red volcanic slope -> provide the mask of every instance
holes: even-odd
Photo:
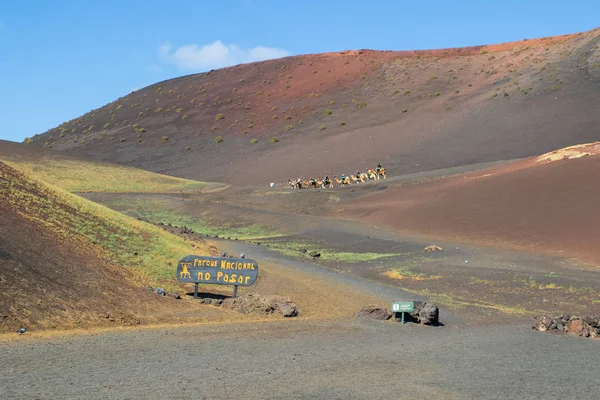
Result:
[[[237,184],[261,184],[272,181],[286,181],[291,177],[343,173],[384,162],[392,175],[490,161],[530,156],[573,144],[595,141],[600,120],[598,113],[591,112],[600,102],[600,29],[584,33],[495,45],[425,51],[375,51],[365,50],[298,56],[232,67],[160,82],[120,98],[109,104],[33,138],[32,144],[193,179],[214,180]]]
[[[600,186],[597,182],[600,171],[600,156],[588,156],[583,158],[536,164],[534,159],[512,165],[467,175],[405,187],[392,187],[388,190],[336,205],[344,210],[335,216],[391,227],[397,230],[414,232],[441,238],[449,238],[480,244],[498,245],[510,248],[538,251],[561,256],[571,256],[595,263],[600,263],[600,251],[597,236],[600,219],[598,200],[600,196]]]

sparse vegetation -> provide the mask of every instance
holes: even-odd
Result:
[[[451,110],[451,106],[447,105],[446,104],[445,109],[446,111],[450,111]]]
[[[125,138],[121,138],[120,141],[121,143],[126,142],[126,139]]]
[[[333,114],[331,113],[333,112],[329,109],[326,109],[323,114],[325,116]]]
[[[253,138],[250,140],[250,144],[254,144],[258,142],[259,141],[255,138]]]
[[[274,143],[279,142],[279,139],[277,137],[273,137],[270,139],[270,143]]]
[[[339,124],[341,126],[343,126],[347,124],[343,121],[340,121]]]
[[[405,113],[409,110],[406,108],[405,108],[401,110],[403,111],[401,112]]]
[[[162,143],[164,143],[168,141],[169,140],[167,136],[163,136],[161,140]]]
[[[358,107],[361,108],[363,108],[367,106],[367,103],[363,101],[359,101],[358,103]]]
[[[218,135],[215,139],[215,143],[220,143],[224,141],[223,137],[219,136]]]
[[[326,129],[326,125],[322,124],[321,124],[319,128],[321,130],[325,130]]]

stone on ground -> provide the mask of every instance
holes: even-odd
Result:
[[[392,313],[386,309],[382,307],[376,306],[364,306],[354,315],[357,317],[361,317],[378,320],[388,320],[392,315]]]
[[[251,293],[234,298],[229,298],[223,301],[223,305],[244,314],[249,314],[268,315],[277,312],[281,313],[285,317],[293,317],[298,315],[298,308],[296,304],[292,302],[290,298],[276,295],[269,295],[265,296],[257,293]]]

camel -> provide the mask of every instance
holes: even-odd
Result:
[[[385,180],[386,176],[386,170],[385,168],[381,168],[378,172],[378,175],[382,176]]]
[[[352,181],[359,183],[357,182],[365,182],[367,179],[364,173],[359,174],[359,177],[356,177],[356,175],[352,175],[349,177],[353,180]]]
[[[375,180],[379,179],[379,175],[372,169],[368,169],[367,173],[370,180]]]
[[[351,179],[348,177],[346,177],[343,181],[339,179],[337,175],[335,175],[334,178],[335,182],[342,185],[350,185],[351,183]]]

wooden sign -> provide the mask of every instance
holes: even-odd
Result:
[[[255,260],[242,258],[216,257],[189,255],[181,259],[178,264],[177,271],[177,280],[183,282],[226,285],[241,286],[250,286],[255,282],[258,276],[258,265]]]

